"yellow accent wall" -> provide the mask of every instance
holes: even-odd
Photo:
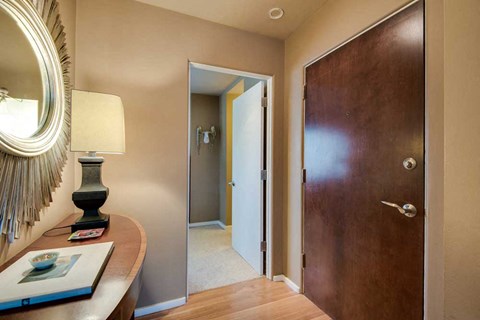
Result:
[[[232,124],[233,116],[232,118],[233,110],[233,100],[237,98],[241,94],[228,93],[226,101],[226,151],[226,189],[226,219],[227,225],[231,225],[232,221],[232,188],[228,184],[228,182],[232,181]],[[243,88],[243,80],[241,84]]]
[[[241,79],[243,80],[238,81],[234,86],[227,90],[225,97],[225,125],[226,147],[225,163],[226,167],[225,184],[226,188],[225,197],[225,209],[226,213],[225,218],[225,225],[232,225],[232,187],[227,184],[232,180],[232,137],[233,115],[233,101],[245,91],[245,80]]]

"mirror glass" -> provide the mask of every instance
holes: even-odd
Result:
[[[23,232],[23,226],[33,226],[35,222],[40,220],[42,210],[50,205],[54,189],[59,187],[62,180],[62,170],[67,160],[67,153],[70,135],[71,85],[69,73],[70,58],[67,50],[65,29],[61,21],[58,0],[0,0],[0,232],[0,252],[6,252],[3,246],[19,238]]]
[[[8,13],[4,9],[0,8],[0,91],[0,132],[19,138],[29,138],[42,128],[48,113],[45,93],[47,88],[43,85],[49,80],[45,76],[46,68],[33,40],[29,36],[25,28]]]

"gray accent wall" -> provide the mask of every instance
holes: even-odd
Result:
[[[222,132],[219,130],[214,143],[204,144],[202,136],[200,144],[200,153],[197,149],[196,127],[202,126],[203,130],[208,130],[213,125],[218,129],[220,129],[219,105],[219,97],[199,94],[191,94],[191,181],[190,204],[190,223],[219,220],[220,216],[219,201],[219,188],[220,146],[222,142]]]

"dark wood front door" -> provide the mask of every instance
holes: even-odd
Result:
[[[423,316],[424,207],[424,52],[423,2],[417,2],[306,68],[306,86],[304,152],[306,175],[304,211],[304,249],[306,261],[304,272],[305,295],[334,319],[357,320],[421,320]],[[418,210],[414,218],[403,215],[401,210],[381,203],[382,200],[402,206],[412,204]],[[414,158],[418,165],[412,170],[407,170],[402,163],[406,158]]]

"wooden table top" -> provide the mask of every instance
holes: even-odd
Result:
[[[80,241],[67,241],[70,232],[69,228],[52,231],[41,237],[7,262],[0,266],[0,273],[28,252],[34,250],[39,250],[63,247],[69,247],[113,241],[115,247],[101,278],[92,296],[78,297],[3,311],[0,312],[0,319],[87,319],[91,320],[100,319],[130,319],[134,311],[141,285],[141,272],[146,252],[146,237],[142,226],[134,220],[128,217],[116,215],[110,215],[110,227],[104,231],[103,235],[99,238]],[[77,214],[68,217],[57,226],[71,225],[79,215]],[[8,288],[1,288],[1,290],[8,290]]]

